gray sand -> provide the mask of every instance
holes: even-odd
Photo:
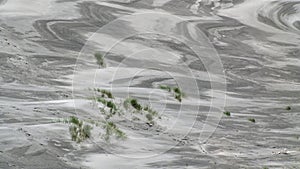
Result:
[[[189,169],[210,168],[300,168],[300,0],[294,0],[170,0],[109,0],[105,1],[63,0],[47,0],[43,1],[23,0],[0,0],[0,168],[50,169],[83,168],[107,169],[158,168],[185,168]],[[79,145],[71,140],[67,124],[52,122],[74,115],[83,119],[95,119],[100,118],[96,108],[86,98],[92,96],[87,88],[98,87],[109,88],[111,85],[115,96],[123,98],[129,94],[144,101],[150,101],[152,106],[163,113],[163,117],[156,126],[150,128],[143,123],[133,124],[126,120],[120,119],[119,124],[129,136],[128,140],[107,144],[96,135]],[[180,104],[167,93],[153,88],[161,83],[174,83],[174,76],[181,85],[186,95],[179,111]],[[109,51],[106,56],[107,68],[99,69],[92,54],[98,51]],[[154,14],[149,17],[125,17],[140,12],[169,14],[162,17]],[[198,57],[185,42],[195,42],[201,50]],[[211,119],[218,121],[218,115],[223,115],[219,123],[204,123],[210,109],[212,114]],[[223,67],[221,71],[217,70],[213,56],[220,57]],[[204,126],[217,129],[212,135],[201,132]],[[135,35],[125,39],[110,49],[116,40],[127,34]],[[145,34],[146,31],[156,31],[169,36],[153,34]],[[224,109],[231,112],[230,118],[222,114]],[[179,22],[171,16],[179,17],[189,22]],[[199,135],[210,138],[199,143]],[[255,118],[255,123],[250,122],[247,118]],[[173,39],[177,35],[181,35],[182,39]],[[222,88],[226,81],[226,93]],[[291,110],[286,110],[286,106],[291,106]],[[156,70],[143,70],[150,67]]]

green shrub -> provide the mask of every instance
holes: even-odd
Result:
[[[171,87],[164,85],[160,85],[160,87],[159,85],[160,89],[167,90],[169,92],[171,92]]]
[[[126,138],[126,134],[119,129],[113,122],[107,122],[105,126],[104,127],[106,131],[104,138],[107,141],[109,141],[111,136],[114,135],[119,139],[124,139]]]
[[[153,116],[157,116],[158,114],[158,112],[149,107],[147,111],[148,112]]]
[[[175,96],[175,100],[176,98],[180,103],[182,100],[181,95],[176,94]]]
[[[94,55],[97,61],[97,64],[100,66],[104,66],[104,58],[102,54],[100,53],[95,53]]]
[[[150,107],[148,106],[146,106],[142,109],[145,111],[149,111]]]
[[[85,121],[94,126],[101,126],[105,129],[104,133],[100,133],[106,141],[110,140],[111,136],[114,136],[119,139],[126,139],[126,134],[111,120],[114,120],[113,116],[117,113],[121,116],[129,111],[137,112],[135,111],[137,110],[140,112],[135,114],[131,114],[132,119],[140,121],[142,119],[147,119],[147,123],[151,128],[155,124],[154,119],[155,116],[158,116],[158,112],[154,110],[148,105],[145,106],[140,104],[137,99],[128,98],[123,101],[123,107],[115,102],[114,98],[111,92],[106,90],[98,89],[93,90],[99,93],[93,100],[98,103],[104,105],[99,107],[100,110],[105,117],[106,122],[102,121],[97,121],[89,119]],[[83,141],[86,139],[91,137],[91,133],[92,127],[76,117],[72,116],[66,122],[70,124],[69,131],[71,135],[72,140],[78,142],[78,143]],[[172,92],[172,88],[168,88],[168,90]],[[129,107],[133,107],[130,110]],[[162,119],[159,116],[158,119]]]
[[[107,97],[112,99],[113,97],[112,93],[110,91],[104,90],[100,90],[100,91],[102,95],[102,97],[108,96]]]
[[[97,97],[99,98],[96,98],[96,101],[103,104],[104,105],[108,104],[107,103],[107,100],[101,97]]]
[[[152,121],[153,119],[153,118],[152,114],[146,114],[146,117],[148,121]]]
[[[69,120],[69,123],[71,123],[75,125],[79,125],[80,124],[80,120],[76,117],[75,116],[71,116]]]
[[[167,90],[168,92],[172,92],[172,90],[175,98],[175,99],[179,101],[180,102],[182,102],[182,98],[184,95],[184,93],[179,89],[181,88],[177,87],[172,88],[169,86],[163,85],[158,86],[161,88],[159,89]]]
[[[248,121],[255,123],[257,121],[253,118],[249,118]]]
[[[115,114],[117,110],[117,106],[111,101],[109,99],[109,101],[104,98],[100,97],[99,96],[96,100],[98,101],[96,102],[102,103],[102,104],[110,109],[110,112]]]
[[[180,103],[182,100],[182,98],[184,94],[183,93],[180,89],[179,87],[175,87],[174,89],[173,87],[173,90],[175,94],[175,99],[177,99]]]
[[[227,116],[231,116],[231,113],[229,111],[226,111],[222,113]]]
[[[143,109],[143,107],[138,103],[136,99],[131,99],[130,104],[131,102],[131,106],[137,110],[139,110],[139,111]]]
[[[173,91],[176,93],[181,95],[181,91],[178,87],[174,87],[176,88],[173,88]]]
[[[73,117],[70,117],[69,123],[71,124],[69,128],[69,130],[71,137],[72,141],[77,141],[75,142],[79,143],[89,138],[90,138],[91,134],[92,127],[89,125],[82,123],[84,122],[80,120],[76,117],[72,116]]]
[[[114,114],[116,113],[117,109],[116,105],[111,101],[108,101],[106,104],[107,107],[110,108],[110,112]]]
[[[124,100],[123,103],[123,107],[127,110],[128,110],[130,105],[131,99],[132,98],[128,98]]]

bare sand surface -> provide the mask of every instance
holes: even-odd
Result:
[[[50,169],[83,168],[101,169],[180,168],[194,169],[205,168],[300,168],[300,0],[106,0],[91,1],[79,0],[45,0],[41,1],[25,0],[0,0],[0,103],[0,168]],[[79,144],[71,140],[68,124],[55,122],[75,115],[82,119],[101,119],[98,109],[87,98],[94,94],[88,89],[94,87],[108,89],[118,98],[124,98],[129,95],[151,104],[162,116],[155,126],[151,127],[144,123],[133,123],[126,119],[116,119],[129,138],[123,141],[115,140],[111,143],[106,143],[96,133],[102,127],[95,127],[91,138]],[[167,92],[157,89],[158,84],[172,84],[178,83],[186,95],[180,103]],[[105,55],[106,68],[99,69],[93,54],[110,51]],[[225,110],[231,112],[231,117],[222,114]],[[249,118],[255,119],[255,123],[248,121]],[[223,67],[217,67],[221,62]]]

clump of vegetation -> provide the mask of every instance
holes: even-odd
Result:
[[[169,92],[171,92],[171,87],[169,86],[163,85],[158,86],[161,88],[159,89],[165,90]]]
[[[176,87],[174,88],[173,89],[174,93],[175,91],[175,99],[177,99],[180,103],[182,101],[183,93],[180,89],[181,88]]]
[[[138,103],[136,99],[131,99],[130,103],[132,107],[139,111],[143,109],[143,107]]]
[[[175,99],[177,99],[180,103],[182,101],[182,97],[179,95],[175,95]]]
[[[231,116],[231,113],[229,111],[226,111],[222,113],[227,116]]]
[[[147,115],[146,113],[146,118],[150,121],[152,121],[148,119],[154,119],[153,118],[153,116],[157,116],[158,114],[158,112],[154,110],[149,106],[148,105],[144,106],[143,106],[139,103],[138,102],[136,99],[135,99],[130,98],[126,99],[123,103],[124,108],[127,110],[128,110],[130,105],[135,109],[139,111],[145,111],[149,113]],[[151,114],[151,118],[150,117]]]
[[[160,85],[159,88],[163,90],[165,90],[169,92],[173,92],[175,99],[179,101],[180,103],[182,100],[182,96],[183,98],[184,94],[180,89],[181,88],[177,87],[172,88],[169,86],[164,85]]]
[[[149,111],[150,107],[148,106],[146,106],[142,109],[145,111]]]
[[[158,112],[154,110],[148,106],[147,105],[147,109],[145,111],[149,112],[152,116],[157,116],[158,114]]]
[[[128,98],[123,102],[123,107],[118,107],[115,103],[114,97],[112,93],[108,90],[94,89],[97,93],[96,92],[97,96],[93,98],[97,103],[101,103],[103,105],[100,109],[105,116],[106,114],[105,121],[86,120],[90,125],[74,116],[73,116],[68,120],[60,121],[58,122],[70,123],[69,130],[72,140],[78,143],[83,141],[91,137],[92,125],[97,127],[101,125],[105,130],[104,139],[109,142],[111,136],[115,136],[120,139],[126,138],[126,134],[111,120],[115,120],[112,118],[117,112],[120,116],[125,107],[125,111],[130,111],[130,107],[140,112],[139,114],[135,114],[132,118],[135,120],[140,120],[146,118],[147,120],[146,124],[150,126],[154,126],[154,116],[158,116],[158,112],[157,112],[148,106],[143,107],[136,99]],[[100,53],[95,53],[94,56],[97,60],[97,64],[101,67],[105,66],[104,56]],[[182,94],[179,88],[173,88],[176,95],[175,98],[180,101],[181,101]],[[172,88],[168,86],[161,86],[161,89],[167,90],[168,92],[172,92]],[[106,111],[108,108],[110,111]]]
[[[104,136],[104,139],[107,141],[109,141],[111,136],[114,136],[112,135],[116,136],[117,139],[124,139],[126,138],[126,134],[122,131],[112,122],[107,122],[104,127],[106,132]]]
[[[75,142],[79,143],[91,137],[91,131],[92,127],[90,125],[84,124],[84,122],[80,120],[76,117],[75,116],[71,116],[69,120],[70,125],[71,124],[69,128],[69,133],[70,131],[72,141],[77,141]]]
[[[97,97],[96,100],[98,102],[104,104],[102,105],[106,105],[107,104],[107,100],[106,99],[101,97]]]
[[[111,113],[115,114],[117,110],[117,106],[111,101],[108,101],[106,105],[110,110]]]
[[[151,122],[153,119],[153,118],[152,114],[149,113],[147,114],[146,115],[147,120]]]
[[[253,123],[257,122],[256,121],[254,118],[250,118],[247,120]]]
[[[72,140],[78,143],[82,142],[86,139],[91,137],[91,131],[93,126],[97,127],[102,126],[104,130],[104,133],[101,133],[105,141],[110,141],[111,137],[114,136],[118,139],[125,139],[126,135],[114,122],[115,118],[113,118],[117,113],[120,115],[124,115],[124,108],[126,112],[134,112],[139,111],[139,113],[134,114],[130,114],[133,120],[138,120],[136,121],[145,120],[146,125],[147,123],[151,128],[155,124],[154,119],[158,116],[158,112],[154,110],[148,105],[144,106],[139,103],[137,99],[128,98],[123,101],[119,102],[124,104],[123,106],[117,102],[111,92],[106,90],[98,89],[94,89],[96,92],[96,97],[92,99],[97,103],[103,104],[100,108],[101,112],[106,116],[104,121],[101,120],[97,121],[93,119],[88,119],[84,121],[77,118],[73,116],[66,120],[61,120],[58,122],[70,123],[69,130]],[[157,117],[160,119],[162,117]]]
[[[96,98],[95,100],[100,103],[101,103],[109,109],[111,114],[106,117],[108,118],[112,116],[110,115],[114,115],[117,111],[117,107],[113,101],[111,100],[114,98],[111,92],[110,92],[106,90],[95,89],[95,91],[99,92],[102,95],[97,97]]]
[[[127,110],[128,110],[130,105],[131,99],[132,98],[128,98],[124,100],[123,103],[123,107]]]
[[[99,66],[104,66],[105,62],[104,64],[104,58],[102,54],[100,53],[95,53],[94,55],[95,59],[96,57],[97,63]]]
[[[102,89],[96,89],[94,90],[100,93],[101,93],[101,97],[105,97],[106,96],[108,98],[113,99],[113,96],[111,92],[107,90],[102,90],[104,89],[100,90]]]
[[[287,105],[286,110],[291,110],[291,108],[292,107],[288,106]]]

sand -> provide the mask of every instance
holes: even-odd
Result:
[[[300,168],[300,152],[300,90],[299,48],[300,28],[300,1],[296,0],[281,1],[271,0],[231,0],[224,1],[142,0],[128,1],[124,0],[90,1],[49,0],[40,2],[29,0],[0,0],[0,101],[0,168],[50,169],[63,168],[121,169],[138,168],[185,168],[189,169],[210,168]],[[96,87],[110,89],[118,100],[130,96],[149,104],[161,113],[162,118],[152,128],[143,122],[133,122],[124,117],[117,118],[118,124],[129,137],[123,141],[114,140],[109,144],[104,142],[96,131],[103,131],[98,127],[94,127],[93,137],[79,144],[72,141],[68,129],[68,124],[54,122],[75,115],[82,119],[102,119],[98,109],[88,98],[94,94],[88,89]],[[161,84],[177,84],[186,94],[180,104],[171,94],[157,88]],[[106,67],[100,69],[93,55],[96,51],[105,54]],[[230,117],[223,114],[224,110],[232,112]],[[255,123],[250,122],[248,118],[255,118]],[[288,105],[292,110],[285,110]]]

